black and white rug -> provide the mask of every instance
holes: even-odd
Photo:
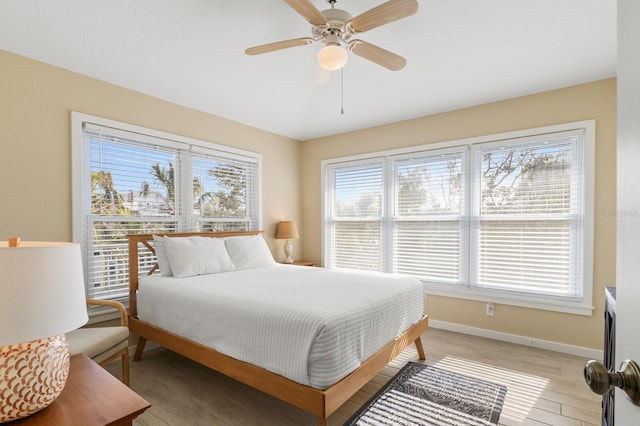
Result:
[[[345,426],[358,425],[388,425],[481,426],[496,425],[500,416],[507,390],[504,386],[419,363],[409,362],[345,423]]]

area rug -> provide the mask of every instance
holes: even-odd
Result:
[[[344,425],[430,425],[481,426],[496,425],[500,416],[507,390],[504,386],[419,363],[409,362],[347,421]]]

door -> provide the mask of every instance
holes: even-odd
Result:
[[[617,292],[616,307],[616,366],[622,361],[628,358],[640,363],[640,334],[638,326],[640,322],[640,24],[640,0],[618,0],[618,74],[617,149],[617,254],[616,279]],[[640,424],[640,407],[633,405],[628,401],[624,392],[617,388],[615,398],[615,425],[620,426],[628,426]]]

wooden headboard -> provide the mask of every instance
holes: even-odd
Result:
[[[152,234],[134,234],[128,235],[129,265],[129,297],[130,317],[137,318],[137,297],[139,273],[139,253],[140,245],[146,248],[154,255],[156,254],[153,244],[153,236],[180,237],[185,237],[196,236],[217,238],[219,237],[242,236],[255,235],[263,233],[260,229],[253,231],[233,231],[211,232],[164,233]],[[153,274],[158,268],[158,264],[156,259],[155,263],[147,273],[147,275]]]

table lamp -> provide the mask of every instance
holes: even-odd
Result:
[[[295,239],[300,238],[294,221],[283,221],[278,224],[276,239],[285,239],[284,249],[285,257],[284,263],[293,263],[293,260],[291,256],[292,252],[292,245],[289,239]]]
[[[88,321],[86,306],[81,252],[79,244],[54,242],[20,242],[16,237],[7,242],[0,242],[0,424],[28,416],[50,405],[61,393],[68,377],[70,362],[65,333],[80,327]]]

